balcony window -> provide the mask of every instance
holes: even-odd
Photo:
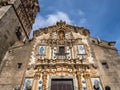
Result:
[[[65,53],[65,47],[64,46],[60,46],[59,49],[59,53]]]

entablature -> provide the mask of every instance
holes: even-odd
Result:
[[[66,59],[54,59],[56,60],[52,59],[39,59],[36,61],[36,65],[58,65],[56,64],[61,65],[65,64],[72,65],[89,65],[89,63],[87,59],[80,59],[82,60],[78,59],[68,59],[70,60]]]
[[[80,44],[84,44],[82,42],[82,38],[77,38],[79,39],[61,39],[63,40],[59,39],[42,39],[38,42],[41,43],[46,43],[48,45],[67,45],[65,46],[69,45],[67,46],[72,45],[77,45],[79,43]]]

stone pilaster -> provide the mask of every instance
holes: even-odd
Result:
[[[71,57],[72,60],[73,58],[73,56],[72,47],[70,47]]]
[[[53,57],[53,53],[54,47],[51,47],[51,60]]]
[[[46,86],[47,80],[46,82],[47,78],[47,73],[45,72],[43,72],[42,78],[43,82],[42,86],[42,90],[46,90]]]
[[[87,73],[86,73],[83,75],[86,81],[87,89],[88,90],[94,90],[92,88],[90,75]]]
[[[82,90],[82,82],[81,73],[79,72],[77,72],[77,76],[76,74],[78,82],[78,90]]]
[[[38,67],[37,71],[38,70],[35,74],[33,83],[32,88],[32,90],[37,90],[38,88],[38,84],[39,80],[41,77],[41,73]]]
[[[32,89],[33,90],[37,90],[38,88],[38,80],[40,80],[35,78],[33,82]]]

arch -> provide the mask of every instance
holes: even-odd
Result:
[[[105,90],[111,90],[110,86],[105,86]]]

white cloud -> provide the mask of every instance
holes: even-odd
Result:
[[[118,50],[119,56],[120,54],[120,37],[117,41],[116,39],[116,43],[115,46]]]
[[[69,24],[73,23],[72,22],[72,21],[66,13],[62,12],[59,11],[59,12],[47,15],[48,16],[42,16],[39,14],[38,13],[37,17],[35,21],[35,24],[33,26],[33,30],[35,30],[39,28],[41,28],[55,24],[56,22],[61,20],[65,21]]]
[[[81,10],[79,10],[78,13],[80,16],[84,16],[86,14]]]
[[[80,24],[83,24],[87,21],[86,18],[81,18],[80,20]]]
[[[81,10],[78,10],[78,14],[80,18],[80,19],[78,23],[78,25],[86,25],[84,24],[88,21],[87,20],[85,17],[85,12]]]
[[[116,40],[116,42],[115,46],[118,47],[119,47],[120,43],[120,38]]]

